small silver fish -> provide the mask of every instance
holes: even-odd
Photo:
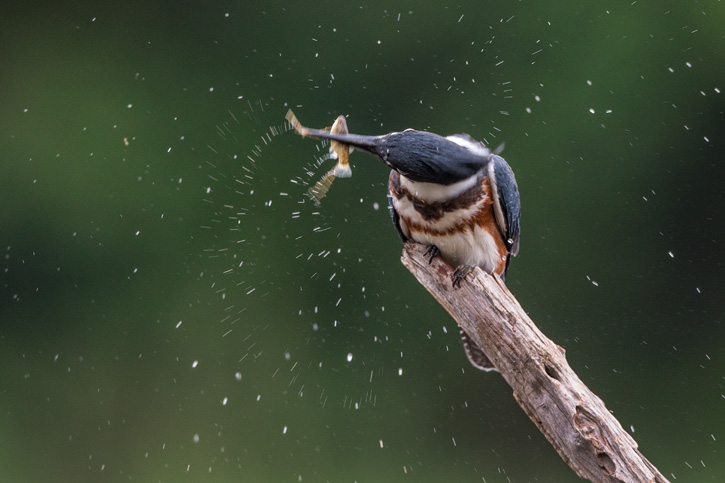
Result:
[[[338,161],[334,168],[330,171],[324,174],[322,178],[312,187],[308,189],[308,193],[315,203],[319,204],[329,190],[335,177],[348,178],[352,176],[352,171],[349,162],[349,154],[354,150],[350,146],[334,140],[330,140],[330,156]],[[336,134],[349,134],[345,117],[340,114],[331,127],[320,130],[312,129],[302,126],[294,114],[292,110],[289,110],[285,117],[292,127],[303,137],[316,137],[316,133],[327,131]]]
[[[349,162],[349,155],[354,149],[347,145],[331,139],[330,144],[330,150],[338,160],[338,162],[334,168],[333,171],[336,177],[344,178],[348,178],[352,176],[352,171]],[[330,132],[334,134],[349,134],[345,117],[340,114],[331,127]]]

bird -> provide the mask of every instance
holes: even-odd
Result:
[[[452,267],[452,283],[455,288],[477,267],[504,280],[512,257],[519,253],[521,207],[519,191],[513,170],[504,158],[467,134],[443,136],[430,132],[411,129],[375,136],[336,133],[307,129],[307,136],[339,142],[374,156],[391,168],[388,183],[388,203],[391,220],[402,242],[413,241],[427,246],[426,255],[430,263],[437,256]],[[461,329],[464,348],[469,360],[476,368],[487,371],[495,370],[494,366],[478,345]]]

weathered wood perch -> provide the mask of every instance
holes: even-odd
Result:
[[[578,378],[565,359],[564,349],[552,342],[538,329],[500,279],[477,269],[465,279],[459,288],[452,288],[450,267],[437,258],[430,265],[423,255],[425,246],[408,242],[403,251],[402,262],[418,280],[454,318],[471,339],[481,347],[513,390],[515,399],[568,465],[581,477],[596,482],[665,482],[669,481],[638,451],[636,441],[626,432],[600,399]]]

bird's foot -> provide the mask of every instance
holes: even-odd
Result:
[[[439,256],[440,255],[440,251],[438,247],[434,245],[429,245],[424,253],[424,257],[428,257],[429,264],[432,263],[433,259]]]
[[[469,274],[473,272],[475,267],[468,265],[459,265],[454,271],[452,275],[452,283],[453,287],[460,286],[462,280]]]

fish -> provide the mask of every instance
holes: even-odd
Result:
[[[316,204],[319,204],[329,190],[335,178],[348,178],[352,176],[352,170],[349,161],[349,155],[354,149],[348,145],[335,140],[330,140],[330,158],[337,159],[337,163],[332,170],[326,172],[316,184],[308,189],[308,194]],[[299,134],[303,137],[312,137],[316,138],[322,133],[342,134],[344,135],[349,134],[346,120],[343,115],[339,115],[334,122],[332,126],[321,130],[303,127],[291,109],[287,111],[285,118],[295,130]]]
[[[349,154],[354,150],[350,146],[335,140],[330,140],[330,150],[338,160],[338,162],[333,169],[336,177],[343,178],[348,178],[352,176],[352,170],[349,161]],[[329,131],[334,134],[349,134],[345,117],[340,115],[335,121]]]

